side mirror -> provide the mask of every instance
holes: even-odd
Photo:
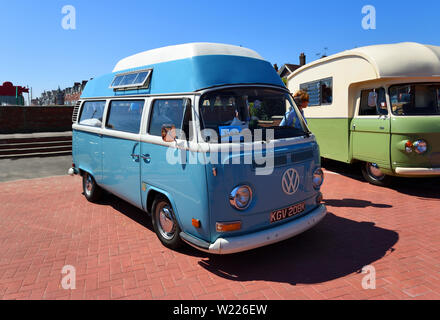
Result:
[[[368,98],[368,106],[371,107],[375,107],[377,106],[377,102],[378,96],[376,92],[373,91],[369,93]]]
[[[172,142],[176,141],[176,129],[174,124],[164,124],[161,129],[161,133],[163,141],[168,142]]]

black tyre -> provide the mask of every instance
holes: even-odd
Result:
[[[100,200],[102,196],[102,190],[96,183],[95,179],[88,173],[86,172],[82,175],[83,179],[83,193],[87,200],[94,203]]]
[[[182,246],[183,242],[180,237],[181,230],[176,218],[172,207],[167,198],[163,196],[157,196],[153,204],[152,211],[152,223],[156,234],[164,246],[174,250]]]
[[[366,162],[361,165],[362,174],[365,180],[370,183],[374,185],[381,186],[383,187],[391,184],[392,179],[390,176],[383,174],[377,165],[372,163]]]

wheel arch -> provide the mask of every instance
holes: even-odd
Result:
[[[168,200],[172,207],[176,218],[180,226],[182,226],[182,225],[178,209],[174,200],[170,193],[164,190],[159,189],[155,187],[150,186],[147,190],[146,205],[146,209],[147,213],[152,214],[152,209],[154,202],[154,201],[158,196],[162,196],[166,198]]]

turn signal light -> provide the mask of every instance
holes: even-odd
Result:
[[[407,141],[405,145],[405,151],[408,153],[412,153],[413,151],[413,143],[411,141]]]
[[[316,198],[316,202],[318,205],[322,203],[323,201],[323,194],[321,193],[320,192]]]
[[[217,232],[230,232],[240,230],[242,225],[241,221],[239,221],[235,222],[223,223],[217,222],[216,227]]]
[[[192,224],[195,228],[199,228],[201,227],[201,223],[200,220],[194,219],[192,219]]]

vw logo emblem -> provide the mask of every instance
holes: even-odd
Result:
[[[294,169],[291,168],[284,173],[282,180],[282,188],[285,194],[290,195],[292,195],[297,192],[299,186],[300,178],[298,172]]]

